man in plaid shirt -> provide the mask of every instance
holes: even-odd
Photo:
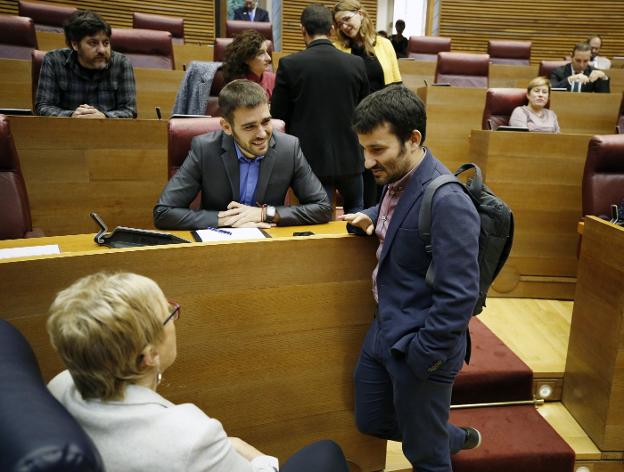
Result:
[[[64,25],[67,48],[53,50],[46,54],[41,68],[36,99],[36,111],[38,115],[84,118],[136,118],[136,93],[133,69],[127,58],[122,54],[112,51],[110,43],[111,26],[92,11],[76,11]]]

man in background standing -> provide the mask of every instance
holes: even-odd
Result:
[[[304,51],[283,57],[280,61],[272,98],[271,111],[273,117],[283,119],[287,124],[287,131],[300,139],[302,148],[315,174],[319,177],[331,202],[336,188],[342,196],[346,214],[363,210],[363,188],[362,175],[364,163],[355,132],[351,129],[351,120],[355,107],[368,93],[368,81],[363,60],[359,57],[338,51],[328,38],[331,32],[333,21],[331,11],[322,5],[317,4],[304,8],[301,17],[301,30],[307,47]]]
[[[257,0],[245,0],[243,6],[235,10],[234,15],[234,20],[250,21],[261,22],[268,22],[270,21],[268,12],[261,8],[257,7]]]

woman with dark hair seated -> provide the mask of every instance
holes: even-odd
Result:
[[[175,323],[180,316],[180,306],[167,300],[158,285],[151,279],[131,273],[98,273],[79,280],[58,294],[51,307],[47,327],[51,341],[67,368],[50,381],[48,387],[51,392],[77,420],[94,442],[102,457],[107,471],[134,471],[273,472],[278,470],[277,458],[265,455],[240,439],[228,437],[219,421],[209,417],[193,404],[173,404],[156,392],[164,372],[175,362],[177,352]],[[349,471],[339,445],[331,441],[319,441],[300,450],[282,467],[282,472]]]
[[[244,78],[258,83],[266,92],[270,101],[275,83],[275,74],[269,70],[271,63],[271,57],[268,52],[270,42],[264,38],[261,34],[254,30],[246,30],[240,34],[226,47],[224,63],[221,69],[224,77],[224,85],[236,79]],[[212,95],[218,95],[218,91],[213,89]]]

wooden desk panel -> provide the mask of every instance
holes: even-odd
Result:
[[[321,438],[334,438],[343,448],[348,458],[363,471],[382,470],[385,462],[385,442],[357,432],[354,424],[352,371],[373,312],[373,299],[370,293],[370,275],[375,263],[376,239],[338,235],[322,237],[278,239],[225,244],[187,244],[136,249],[111,250],[0,263],[0,276],[5,292],[12,296],[0,298],[0,314],[25,334],[34,349],[46,381],[62,369],[59,358],[51,347],[45,329],[46,312],[56,293],[80,277],[98,270],[130,270],[149,276],[158,282],[166,294],[182,304],[184,314],[177,323],[178,359],[167,372],[159,391],[174,403],[190,402],[222,421],[229,434],[242,437],[262,450],[283,460],[305,444]],[[336,264],[337,258],[349,263]]]
[[[31,62],[22,60],[0,59],[0,107],[5,108],[23,108],[32,109],[31,72]]]
[[[415,90],[428,84],[430,85],[434,83],[435,72],[436,68],[436,61],[419,61],[407,59],[400,59],[398,62],[402,80],[404,85],[409,88]]]
[[[473,130],[471,134],[471,159],[486,163],[486,182],[513,210],[515,219],[515,235],[513,249],[502,274],[493,286],[498,296],[521,296],[572,299],[576,272],[577,223],[581,215],[581,183],[590,135],[497,132]]]
[[[167,180],[167,147],[166,122],[154,120],[72,120],[64,118],[29,117],[11,117],[10,122],[28,191],[34,225],[43,229],[47,235],[81,234],[96,229],[88,214],[96,210],[110,227],[120,225],[152,228],[152,210]]]
[[[624,228],[610,224],[594,217],[586,217],[585,222],[572,320],[568,354],[566,362],[563,396],[564,404],[600,449],[604,451],[624,451],[624,329],[624,263],[621,256],[624,249]]]
[[[44,51],[49,51],[55,49],[63,48],[67,47],[65,41],[65,37],[64,33],[60,32],[38,31],[36,33],[38,49]]]
[[[551,98],[551,108],[556,112],[562,133],[607,134],[613,134],[618,119],[621,100],[621,94],[553,92]]]
[[[491,64],[489,66],[489,86],[492,88],[526,88],[529,82],[538,75],[538,65],[525,65]]]

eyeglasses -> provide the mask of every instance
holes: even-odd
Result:
[[[179,319],[181,311],[181,306],[177,303],[173,301],[169,300],[168,302],[171,310],[170,313],[166,319],[164,320],[163,325],[165,325],[171,320],[176,321]]]
[[[343,16],[340,20],[336,20],[336,25],[337,23],[338,27],[342,27],[350,22],[353,17],[357,14],[357,12],[351,13],[353,14]]]

